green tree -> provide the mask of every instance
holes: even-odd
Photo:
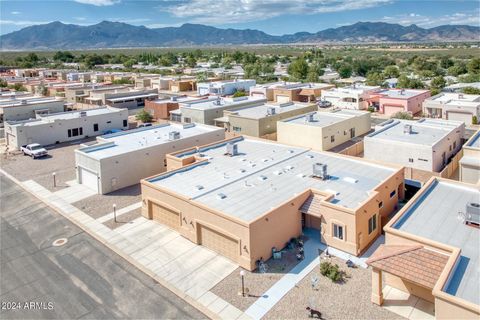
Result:
[[[447,56],[445,56],[441,58],[440,62],[440,66],[445,69],[447,69],[454,65],[454,62]]]
[[[297,79],[298,79],[302,80],[306,78],[308,71],[308,65],[304,58],[300,57],[301,58],[298,58],[289,65],[287,71],[289,75]]]
[[[0,87],[4,88],[8,87],[7,81],[3,79],[0,79]]]
[[[367,75],[366,79],[366,83],[367,85],[376,86],[384,86],[385,79],[384,78],[379,72],[369,72]]]
[[[463,89],[462,92],[466,94],[473,94],[480,95],[480,88],[471,87],[467,87]]]
[[[409,113],[404,111],[400,111],[392,115],[391,118],[407,120],[413,120],[413,116]]]
[[[75,57],[71,52],[67,51],[57,51],[53,57],[54,61],[69,62],[73,62],[75,58]]]
[[[153,119],[152,115],[148,112],[144,110],[142,110],[138,112],[135,117],[136,117],[136,119],[144,123],[147,123],[152,121]]]
[[[395,78],[399,77],[399,71],[398,67],[392,65],[385,67],[383,73],[386,78]]]
[[[458,76],[462,74],[465,74],[467,71],[466,65],[463,63],[456,63],[456,64],[452,66],[447,69],[447,73],[452,76]]]
[[[130,59],[126,61],[123,64],[125,68],[132,68],[133,65],[137,63],[138,62],[134,59]]]
[[[397,88],[402,88],[419,89],[423,89],[424,87],[424,85],[422,81],[418,79],[411,79],[409,78],[405,75],[401,75],[398,79]]]
[[[446,82],[443,76],[439,76],[432,79],[430,84],[431,88],[440,89],[445,87],[446,86]]]
[[[467,65],[467,69],[468,73],[473,74],[480,74],[480,58],[474,58],[469,61]]]
[[[186,59],[185,62],[188,67],[192,68],[196,67],[197,63],[197,61],[193,55],[189,55]]]
[[[237,90],[233,95],[234,98],[247,96],[248,95],[245,90]]]
[[[201,72],[196,74],[196,78],[197,82],[205,82],[208,78],[207,73],[205,72]]]
[[[309,66],[308,71],[307,78],[306,78],[308,82],[317,82],[319,77],[320,76],[324,74],[324,71],[318,63],[314,63]]]

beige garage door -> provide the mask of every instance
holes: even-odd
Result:
[[[235,240],[225,235],[204,226],[201,226],[200,231],[200,244],[232,260],[236,261],[238,257],[239,253],[238,241]]]
[[[447,119],[450,120],[459,121],[463,122],[467,125],[471,124],[472,122],[472,114],[468,113],[454,112],[448,112],[447,115]]]
[[[290,102],[290,97],[285,95],[277,95],[276,97],[277,103],[283,103]]]
[[[152,219],[161,223],[177,231],[180,227],[180,218],[179,213],[173,211],[166,208],[155,203],[151,202],[151,215]]]
[[[394,115],[396,113],[404,111],[404,109],[403,107],[391,106],[384,106],[384,114],[387,115]]]

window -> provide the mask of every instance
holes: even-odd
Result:
[[[456,149],[456,141],[454,141],[453,144],[453,149]]]
[[[96,132],[99,130],[98,124],[94,124],[93,127],[93,131]]]
[[[336,238],[343,240],[343,226],[337,225],[338,224],[333,224],[333,236]]]
[[[376,230],[377,226],[377,220],[376,215],[373,215],[368,221],[368,233],[370,234],[374,231]]]
[[[191,118],[187,117],[185,117],[184,120],[185,123],[191,123]]]
[[[396,194],[396,190],[393,190],[390,194],[390,198],[393,198]]]
[[[242,131],[241,130],[241,127],[239,127],[233,126],[232,130],[233,128],[233,131],[238,132]]]
[[[413,158],[409,158],[409,162],[412,163],[414,162],[414,159]]]
[[[332,143],[335,142],[335,136],[331,136],[331,141]]]
[[[428,160],[426,159],[418,158],[418,160],[426,162],[428,162]]]
[[[353,138],[355,137],[355,128],[351,128],[350,131],[350,137]]]
[[[452,145],[449,146],[449,151],[453,150],[452,149]]]
[[[83,135],[83,129],[81,126],[79,129],[79,135]]]
[[[105,122],[108,124],[109,124],[112,122],[110,121]]]
[[[81,135],[83,135],[83,128],[81,127],[79,128],[68,129],[68,137],[75,137]]]
[[[127,127],[128,123],[128,121],[127,120],[123,120],[123,127]]]
[[[72,128],[72,136],[74,136],[74,137],[79,135],[79,131],[78,128],[74,128],[73,130]]]
[[[72,132],[71,129],[68,129],[68,137],[71,137],[72,136]]]
[[[383,202],[381,202],[383,201],[379,202],[378,206],[379,208],[383,208]]]

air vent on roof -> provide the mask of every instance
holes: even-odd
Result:
[[[176,102],[177,101],[177,97],[176,96],[172,96],[170,99],[171,101]]]
[[[313,176],[322,180],[327,180],[329,176],[328,177],[327,168],[327,164],[318,163],[314,163],[312,167],[313,171]]]
[[[472,223],[470,224],[480,225],[480,204],[478,203],[470,202],[472,203],[467,203],[466,208],[466,220],[465,218],[466,223]]]
[[[261,175],[257,178],[262,181],[263,181],[267,179],[267,177],[263,175]]]
[[[172,140],[176,140],[180,139],[180,132],[178,131],[173,131],[169,132],[169,139]]]
[[[238,145],[234,143],[228,143],[226,147],[227,148],[226,153],[225,155],[234,156],[238,155]]]
[[[221,105],[221,101],[220,98],[218,98],[212,102],[214,103],[212,104],[217,105]]]
[[[404,125],[404,134],[412,134],[412,125],[408,124]]]
[[[218,199],[225,199],[226,197],[226,195],[222,193],[219,193],[216,195]]]
[[[86,111],[81,111],[80,113],[80,117],[86,117],[87,113]]]
[[[463,99],[464,97],[465,96],[461,93],[458,94],[458,99]]]
[[[313,122],[314,120],[314,115],[312,112],[311,114],[307,114],[305,117],[305,122],[310,123],[308,122]]]
[[[403,95],[405,94],[405,90],[403,89],[401,89],[400,94]]]
[[[267,115],[272,116],[270,115],[275,115],[276,113],[276,109],[273,107],[268,107],[267,110]]]
[[[28,104],[27,103],[27,100],[21,100],[21,104],[24,105]]]
[[[201,190],[205,188],[201,185],[197,185],[194,187],[198,190]]]

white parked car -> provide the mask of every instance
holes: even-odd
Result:
[[[21,149],[24,155],[28,155],[32,157],[34,159],[45,156],[49,153],[47,151],[44,147],[37,143],[32,143],[34,144],[30,144],[22,146]]]

